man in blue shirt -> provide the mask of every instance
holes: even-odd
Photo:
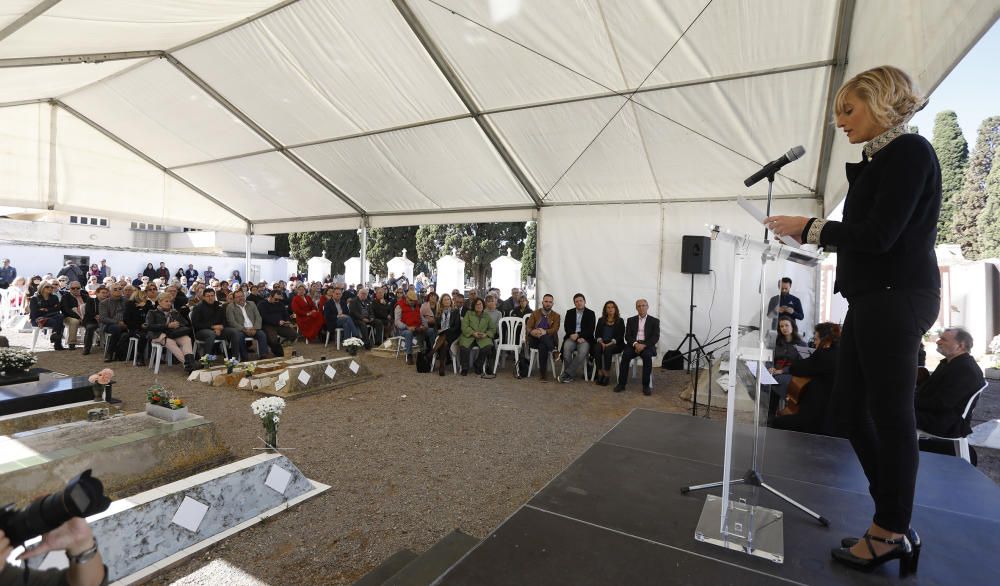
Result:
[[[0,281],[9,286],[16,279],[17,273],[16,269],[10,263],[9,259],[5,258],[2,262],[2,267],[0,267]]]
[[[794,320],[802,320],[804,316],[801,301],[795,296],[790,293],[792,281],[789,277],[782,277],[780,285],[780,294],[771,298],[768,305],[768,316],[772,318],[771,330],[777,329],[778,318],[783,315],[787,315]]]

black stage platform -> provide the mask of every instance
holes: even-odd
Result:
[[[439,579],[438,585],[528,585],[799,584],[885,584],[887,580],[916,584],[993,584],[1000,575],[1000,487],[962,459],[922,452],[913,522],[924,541],[918,575],[900,581],[895,561],[867,575],[833,563],[828,552],[844,536],[861,534],[869,525],[873,509],[862,471],[847,440],[767,429],[763,471],[767,483],[830,519],[829,529],[764,492],[761,504],[784,512],[785,564],[779,564],[694,540],[694,532],[708,491],[680,494],[681,486],[721,480],[725,424],[696,417],[636,409]]]
[[[87,376],[58,378],[50,381],[38,382],[31,382],[19,384],[0,386],[0,416],[93,400],[94,392]]]

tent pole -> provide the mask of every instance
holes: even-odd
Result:
[[[364,218],[362,227],[360,231],[361,248],[360,255],[360,279],[358,282],[367,287],[367,273],[366,269],[367,259],[368,233],[368,220]]]
[[[243,281],[248,282],[251,278],[252,275],[251,270],[251,253],[253,230],[252,223],[248,222],[246,231],[245,252],[245,270],[243,276]]]

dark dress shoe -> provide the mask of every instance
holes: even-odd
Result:
[[[919,534],[911,527],[908,532],[908,538],[915,552],[919,551],[922,543]],[[860,539],[855,537],[848,537],[841,540],[841,547],[846,548],[850,548],[860,541]]]
[[[901,578],[917,571],[919,553],[914,549],[907,536],[903,536],[895,540],[876,537],[866,533],[863,538],[872,557],[868,558],[862,558],[854,555],[849,548],[836,548],[831,551],[832,557],[837,561],[849,567],[859,570],[869,572],[885,563],[896,559],[900,560],[899,574]],[[896,546],[880,556],[876,556],[872,541],[875,541],[890,545]]]
[[[619,384],[614,387],[614,392],[621,392],[625,391],[625,386],[620,384]]]
[[[644,387],[642,393],[646,396],[650,396],[651,394],[651,388],[649,387]]]
[[[69,344],[69,346],[68,346],[70,351],[75,351],[76,347],[76,344]]]
[[[88,355],[91,353],[90,349],[84,349],[82,353],[84,356]]]
[[[463,376],[467,376],[468,374],[468,369],[466,368],[462,368],[461,371],[461,375]]]
[[[405,364],[408,365],[412,365],[413,363],[413,357],[411,354],[407,354],[405,358]]]

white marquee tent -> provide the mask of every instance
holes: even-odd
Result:
[[[828,111],[832,93],[845,77],[878,63],[893,63],[912,73],[924,89],[932,89],[1000,15],[1000,0],[286,0],[6,0],[0,4],[0,206],[55,209],[192,227],[267,233],[469,221],[539,220],[538,283],[561,299],[583,287],[579,275],[600,275],[590,297],[628,299],[646,295],[671,331],[686,331],[687,279],[678,273],[680,235],[703,232],[706,221],[745,231],[753,228],[731,202],[737,194],[763,195],[764,184],[742,190],[742,179],[795,144],[803,144],[807,155],[783,170],[775,185],[775,211],[821,215],[843,198],[846,188],[841,168],[859,153],[836,134]],[[585,255],[567,235],[582,233],[611,243]]]

